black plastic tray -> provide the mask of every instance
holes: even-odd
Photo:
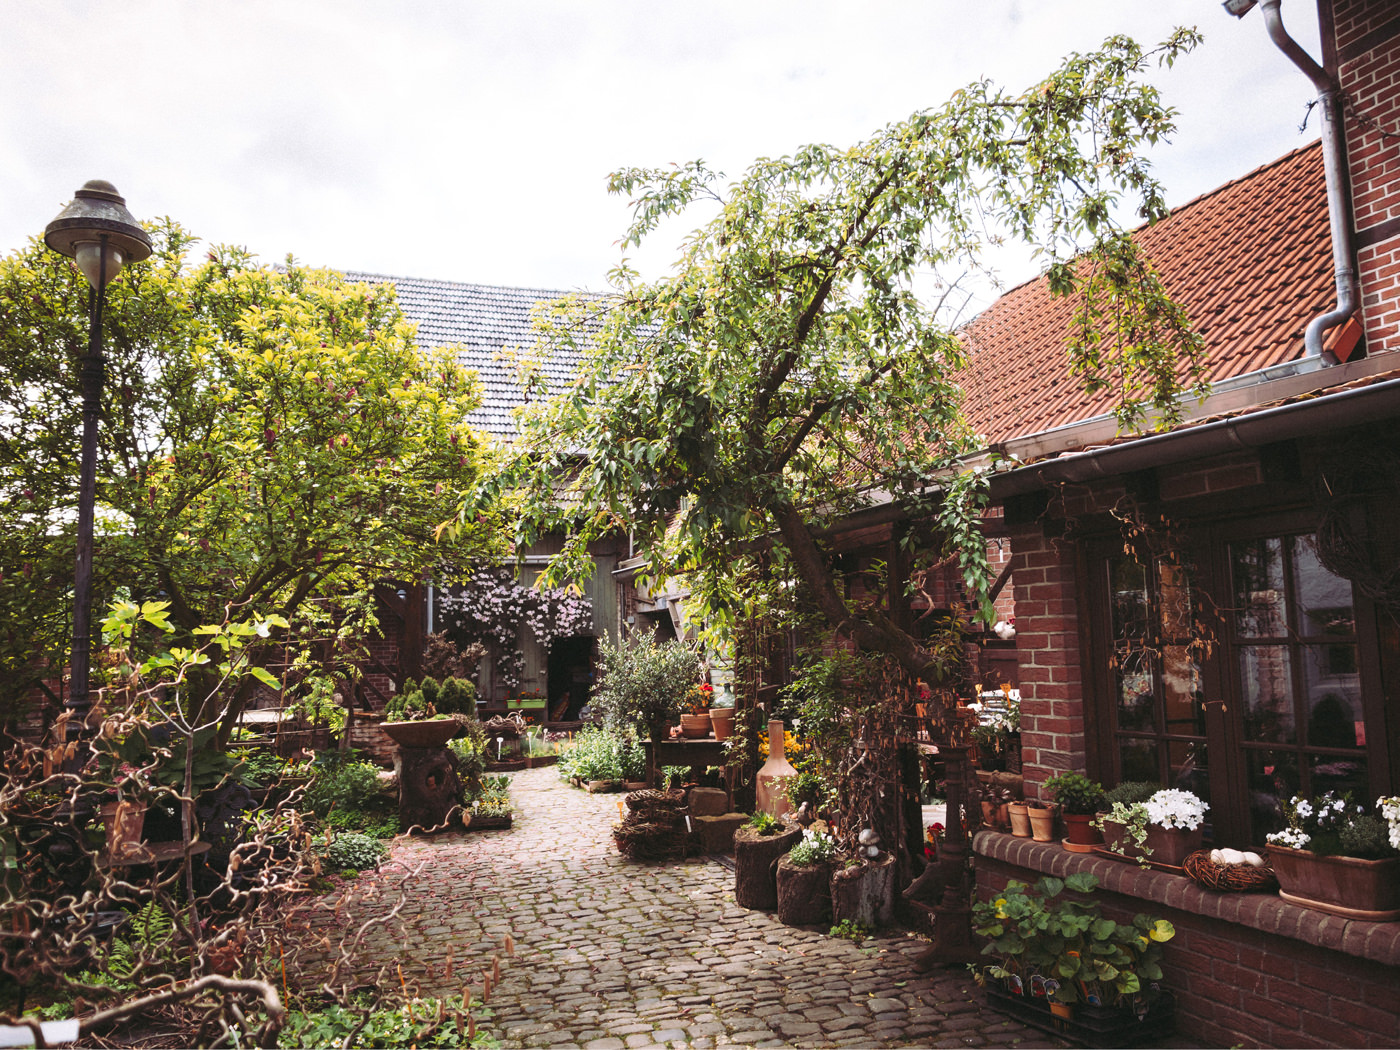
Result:
[[[1168,992],[1160,992],[1142,1020],[1122,1010],[1077,1003],[1073,1019],[1063,1019],[1052,1014],[1046,1000],[1013,995],[1001,988],[990,985],[986,989],[989,1001],[996,1009],[1026,1024],[1081,1046],[1103,1050],[1132,1047],[1159,1042],[1172,1034],[1174,1027],[1174,997]]]

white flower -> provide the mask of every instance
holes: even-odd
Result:
[[[1310,836],[1300,829],[1287,828],[1278,832],[1271,833],[1266,836],[1269,843],[1294,849],[1306,850],[1310,842]]]
[[[1154,794],[1145,804],[1149,822],[1167,828],[1181,828],[1192,830],[1200,826],[1210,806],[1191,792],[1175,789],[1167,789]]]

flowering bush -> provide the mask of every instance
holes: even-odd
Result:
[[[1308,851],[1321,855],[1340,855],[1365,858],[1392,855],[1399,850],[1400,830],[1397,826],[1400,815],[1400,799],[1378,799],[1377,805],[1384,818],[1368,812],[1366,806],[1353,800],[1350,794],[1339,795],[1329,792],[1319,797],[1294,796],[1283,808],[1288,827],[1267,836],[1268,843],[1289,848]]]
[[[520,583],[507,568],[494,567],[477,571],[461,586],[440,594],[438,605],[444,623],[471,642],[481,641],[492,650],[500,681],[510,689],[520,686],[525,656],[520,648],[522,626],[546,650],[556,638],[591,634],[593,629],[592,606],[587,597],[562,588],[537,590]]]
[[[1153,794],[1145,804],[1149,822],[1163,827],[1193,830],[1201,825],[1209,805],[1192,792],[1176,789],[1166,789]]]

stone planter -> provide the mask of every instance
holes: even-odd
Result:
[[[380,722],[380,728],[402,747],[429,748],[441,747],[457,733],[459,728],[455,720],[448,718],[431,720]]]
[[[778,860],[776,871],[777,917],[786,926],[803,926],[830,923],[832,912],[831,887],[831,868],[828,864],[794,865],[786,854]]]
[[[1339,856],[1326,856],[1269,844],[1267,849],[1280,886],[1280,897],[1296,904],[1350,918],[1378,922],[1400,920],[1400,857],[1372,860]]]
[[[776,862],[802,838],[802,829],[795,824],[773,835],[760,837],[752,827],[742,827],[734,834],[736,901],[742,908],[763,910],[774,910],[777,905]]]

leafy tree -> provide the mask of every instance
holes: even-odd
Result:
[[[842,629],[859,647],[891,655],[916,678],[939,682],[953,648],[919,642],[877,603],[851,601],[824,540],[824,528],[853,511],[889,499],[912,520],[933,520],[941,537],[923,552],[924,564],[952,556],[987,616],[985,546],[975,524],[986,493],[986,476],[961,464],[985,444],[961,415],[959,386],[967,356],[945,318],[916,292],[920,271],[975,267],[985,242],[1010,238],[1043,252],[1055,292],[1080,298],[1081,314],[1069,345],[1070,365],[1089,387],[1116,385],[1125,424],[1153,408],[1174,419],[1177,392],[1200,377],[1201,344],[1114,216],[1130,205],[1151,222],[1167,211],[1142,149],[1173,131],[1173,114],[1143,77],[1154,63],[1169,64],[1198,40],[1186,29],[1153,51],[1118,36],[1090,54],[1072,56],[1050,77],[1020,95],[975,82],[938,109],[918,113],[847,149],[815,144],[779,159],[761,159],[729,185],[699,162],[663,170],[625,169],[611,176],[610,190],[633,195],[633,219],[622,244],[634,247],[661,222],[699,205],[712,213],[687,240],[671,275],[646,283],[624,263],[612,274],[612,294],[561,301],[536,318],[542,342],[573,346],[586,361],[576,382],[561,395],[531,407],[513,474],[526,485],[520,538],[529,539],[568,519],[576,528],[545,579],[559,581],[588,571],[587,544],[610,528],[628,528],[648,553],[653,578],[685,577],[713,623],[724,624],[742,604],[745,569],[760,560],[771,574],[798,581],[829,629]],[[464,521],[479,504],[465,502]]]
[[[309,601],[366,590],[376,579],[414,579],[442,558],[497,557],[498,523],[483,517],[454,528],[444,544],[436,536],[445,490],[475,483],[491,464],[484,445],[463,421],[478,399],[478,385],[448,351],[421,353],[390,288],[351,284],[332,272],[259,266],[242,250],[220,247],[191,262],[191,237],[168,219],[153,225],[153,257],[126,270],[109,290],[106,317],[107,378],[99,454],[94,609],[116,597],[166,600],[171,625],[188,646],[198,624],[223,622],[228,604],[291,620]],[[13,701],[67,659],[80,427],[78,364],[87,342],[86,284],[71,264],[36,241],[0,261],[0,642],[4,700]]]

